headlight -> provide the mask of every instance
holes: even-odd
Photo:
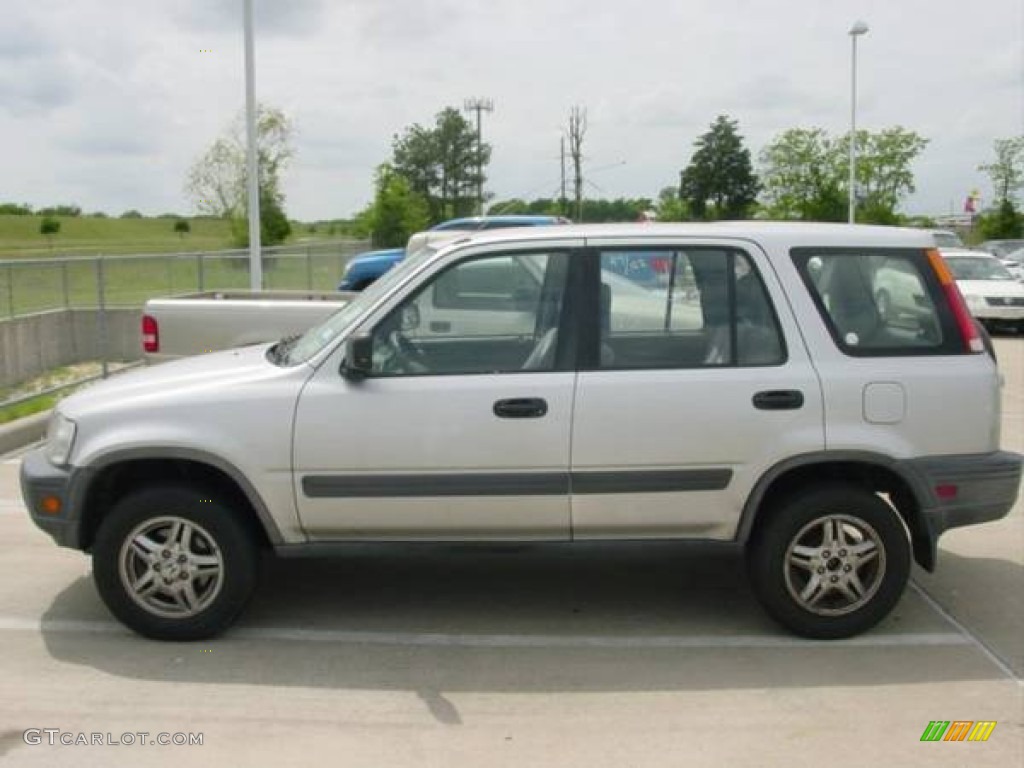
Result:
[[[984,308],[986,305],[985,299],[981,296],[972,294],[966,294],[964,297],[967,304],[970,309],[977,309]]]
[[[72,449],[76,431],[76,424],[55,409],[49,423],[45,453],[49,461],[57,466],[63,466],[67,464]]]

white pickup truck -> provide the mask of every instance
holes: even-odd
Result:
[[[337,311],[355,295],[351,293],[294,291],[210,291],[199,293],[150,300],[146,304],[141,322],[143,349],[147,363],[158,363],[181,357],[275,340],[304,332]]]

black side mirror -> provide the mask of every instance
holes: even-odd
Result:
[[[346,353],[340,371],[345,378],[357,381],[366,378],[372,370],[372,362],[373,340],[371,335],[350,337],[346,343]]]

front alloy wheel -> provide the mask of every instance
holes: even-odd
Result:
[[[145,636],[162,640],[196,640],[211,637],[226,629],[242,611],[255,586],[259,549],[243,511],[210,492],[185,486],[164,486],[136,491],[121,498],[102,520],[93,547],[93,573],[99,594],[112,613],[127,626]]]
[[[222,588],[224,577],[224,560],[214,538],[200,525],[180,517],[164,516],[143,522],[127,535],[121,547],[119,562],[119,573],[124,589],[139,606],[157,616],[172,618],[186,618],[196,615],[212,604]]]

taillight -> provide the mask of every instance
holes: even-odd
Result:
[[[143,315],[141,323],[143,348],[146,353],[154,353],[159,352],[159,327],[156,319],[148,315]]]
[[[931,266],[939,281],[949,307],[954,316],[967,352],[974,353],[981,353],[985,351],[984,343],[978,331],[975,323],[948,267],[943,260],[938,250],[928,248],[927,255]]]

